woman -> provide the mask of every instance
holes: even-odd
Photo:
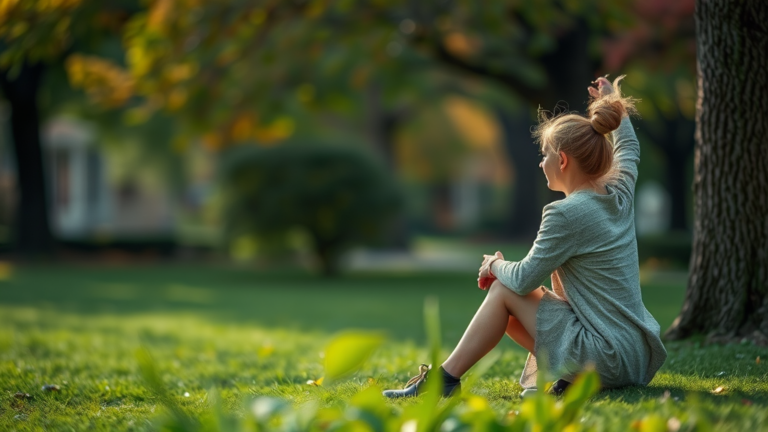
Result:
[[[501,253],[486,255],[479,271],[479,281],[493,279],[487,295],[455,349],[439,369],[444,379],[444,395],[455,393],[460,387],[460,377],[499,342],[505,333],[530,352],[520,382],[526,392],[535,391],[538,356],[545,351],[549,370],[561,377],[549,390],[559,395],[580,371],[590,365],[595,367],[604,388],[648,384],[666,359],[666,351],[659,337],[659,325],[642,304],[634,220],[634,192],[639,160],[639,145],[628,116],[633,109],[633,99],[621,97],[619,85],[620,77],[611,84],[605,77],[597,80],[597,88],[589,87],[591,100],[588,118],[577,114],[564,114],[542,122],[535,133],[544,158],[540,164],[551,190],[565,192],[565,198],[545,205],[538,235],[527,256],[519,262],[505,261]],[[422,364],[420,375],[409,381],[405,389],[384,391],[386,397],[414,396],[420,392],[429,368]],[[551,273],[552,291],[539,284]],[[607,138],[612,132],[613,144]]]

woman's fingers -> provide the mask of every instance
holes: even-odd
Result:
[[[606,78],[602,77],[601,77],[597,80],[599,92],[601,95],[605,95],[613,93],[613,89],[612,85]]]
[[[612,84],[608,81],[606,77],[600,77],[591,83],[597,86],[597,88],[591,86],[587,88],[591,97],[595,98],[599,98],[606,95],[613,93],[613,89]]]

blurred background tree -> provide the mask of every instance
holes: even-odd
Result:
[[[357,142],[382,159],[396,177],[407,180],[409,208],[431,208],[428,218],[434,229],[416,223],[413,214],[400,221],[393,244],[407,245],[415,229],[446,234],[457,232],[457,224],[440,215],[463,204],[458,178],[470,170],[496,188],[477,197],[479,212],[497,219],[485,219],[485,237],[529,241],[536,233],[543,205],[559,196],[546,188],[530,133],[537,109],[584,109],[587,84],[597,76],[610,72],[628,73],[627,91],[643,100],[640,110],[646,120],[639,126],[644,155],[641,182],[664,184],[668,191],[672,217],[669,228],[682,232],[678,256],[684,261],[690,248],[688,180],[692,174],[691,132],[694,101],[692,0],[636,2],[501,1],[478,5],[468,1],[436,2],[221,1],[159,0],[109,7],[84,2],[57,2],[60,17],[74,19],[101,36],[89,44],[75,44],[77,31],[60,40],[72,40],[52,64],[66,66],[71,98],[78,88],[93,104],[80,104],[77,113],[96,120],[104,134],[133,135],[158,158],[181,161],[201,152],[216,158],[243,145],[270,147],[289,139],[316,138]],[[20,39],[6,26],[8,67],[26,64],[18,54],[36,37],[32,32]],[[661,245],[640,248],[662,254],[669,250],[666,236],[653,240]],[[485,162],[473,165],[471,156],[482,153]],[[6,12],[27,21],[12,6]]]
[[[139,8],[135,1],[114,1],[107,5],[97,1],[62,0],[58,1],[8,1],[0,5],[0,87],[10,107],[10,126],[18,176],[19,197],[12,232],[16,251],[22,255],[33,256],[50,253],[54,245],[54,239],[51,233],[48,198],[40,139],[41,109],[39,105],[40,92],[46,73],[59,67],[76,50],[92,50],[107,39],[119,39],[123,25],[131,14]],[[108,69],[105,74],[112,74],[115,85],[104,102],[115,106],[131,95],[125,88],[130,82],[130,77],[115,69]]]
[[[423,3],[405,2],[235,2],[157,1],[133,19],[125,36],[128,70],[137,86],[132,90],[145,97],[145,105],[132,111],[131,118],[138,121],[163,108],[187,120],[189,138],[202,134],[210,147],[218,148],[252,138],[264,143],[283,139],[294,132],[296,110],[333,111],[364,126],[359,133],[394,166],[393,133],[419,102],[454,91],[489,104],[502,126],[504,141],[518,181],[513,198],[514,215],[507,228],[507,236],[532,238],[540,220],[540,207],[557,195],[547,193],[540,199],[545,186],[537,168],[537,149],[530,142],[531,107],[555,108],[558,103],[571,109],[584,108],[585,84],[595,78],[600,66],[600,40],[608,33],[632,24],[630,2],[495,2],[480,6],[467,1]],[[99,73],[99,59],[78,57],[69,65],[74,84],[87,86],[92,94],[109,93],[98,88],[111,82],[89,75]],[[362,107],[356,96],[364,94]]]

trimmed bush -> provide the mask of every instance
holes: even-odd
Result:
[[[339,259],[343,252],[354,246],[375,244],[383,238],[402,205],[402,199],[394,181],[382,167],[360,151],[338,146],[300,146],[287,144],[279,147],[269,148],[242,147],[228,156],[224,169],[224,183],[226,196],[225,213],[229,240],[245,235],[254,237],[263,242],[279,243],[286,241],[290,232],[300,229],[307,233],[311,240],[313,250],[325,275],[337,274],[339,267]]]

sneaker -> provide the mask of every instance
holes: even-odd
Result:
[[[563,379],[559,379],[559,380],[552,384],[548,391],[548,393],[558,397],[563,395],[565,391],[571,383]],[[525,398],[534,395],[538,392],[538,389],[534,387],[535,388],[530,388],[524,389],[521,394],[521,398]]]
[[[390,398],[412,397],[417,396],[422,393],[423,387],[426,383],[428,374],[431,369],[431,365],[421,364],[419,367],[419,374],[413,377],[408,381],[403,389],[397,390],[386,390],[382,393],[385,397]],[[455,386],[443,389],[443,396],[447,397],[460,392],[461,385],[458,382]]]
[[[549,393],[559,397],[562,396],[565,391],[571,383],[563,379],[559,379],[549,388]]]

